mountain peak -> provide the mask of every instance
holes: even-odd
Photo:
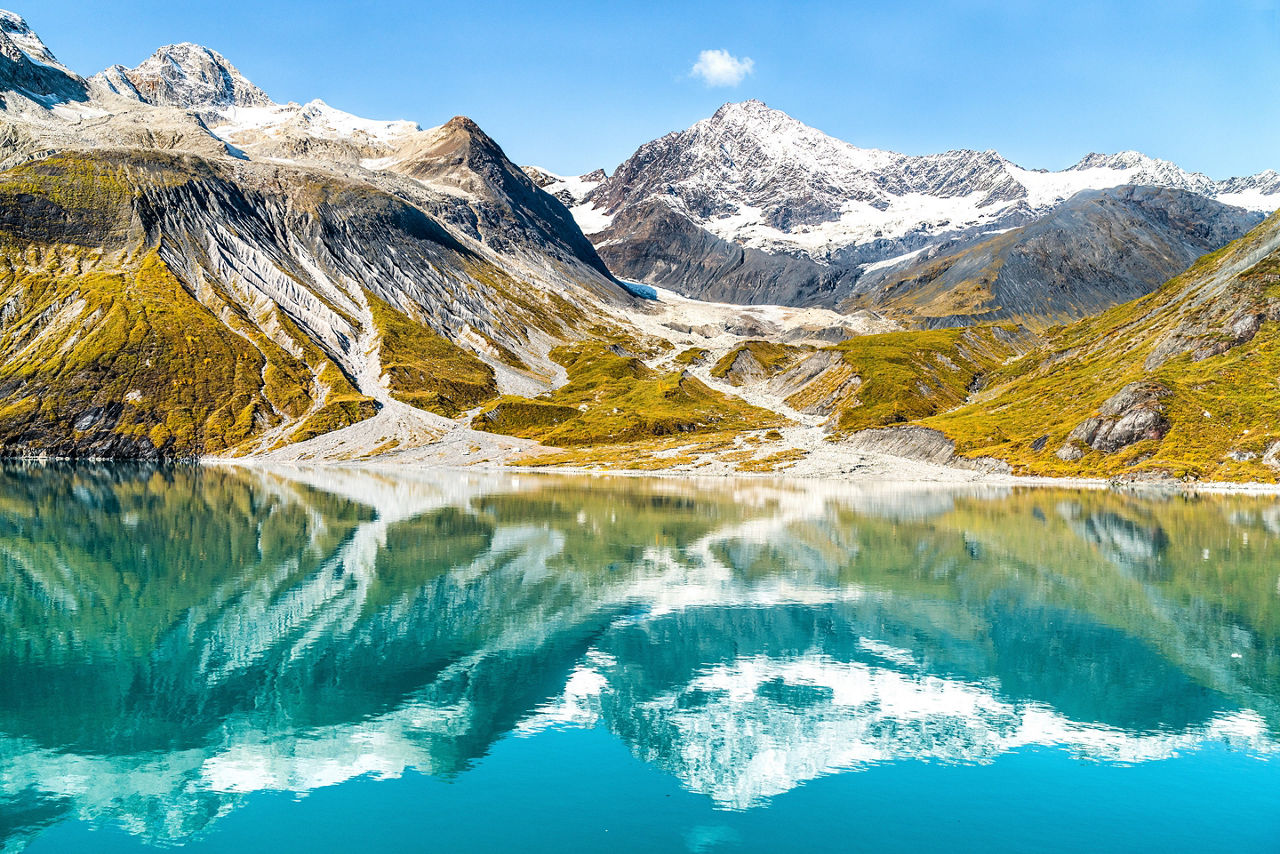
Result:
[[[22,17],[12,11],[0,10],[0,31],[24,53],[31,59],[69,73],[69,69],[62,65]]]
[[[85,82],[59,62],[53,54],[19,14],[0,9],[0,89],[19,92],[44,102],[70,99],[81,100],[85,98]]]
[[[162,47],[133,70],[117,64],[93,78],[114,92],[155,105],[188,108],[241,106],[270,106],[272,102],[265,92],[251,82],[233,65],[215,50],[193,43],[185,42]]]
[[[460,131],[473,136],[481,136],[487,138],[487,135],[473,120],[466,116],[459,115],[452,118],[442,126],[442,130],[456,131]]]
[[[1125,150],[1110,154],[1091,152],[1069,169],[1073,171],[1098,168],[1121,169],[1128,169],[1139,168],[1153,164],[1154,159],[1140,152],[1133,150]]]
[[[774,124],[780,122],[797,122],[794,118],[782,111],[771,107],[756,98],[740,102],[728,102],[719,107],[707,122],[714,124],[730,123],[734,124],[759,123]]]
[[[726,102],[717,109],[711,118],[718,118],[735,113],[779,112],[769,107],[762,101],[758,99],[750,99],[740,102]]]

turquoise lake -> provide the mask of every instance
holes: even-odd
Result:
[[[360,470],[21,466],[0,467],[0,845],[30,852],[286,852],[1280,851],[1280,499],[1020,488],[859,485]]]

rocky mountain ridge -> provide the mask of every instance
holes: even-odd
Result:
[[[87,88],[84,81],[58,61],[20,15],[0,9],[0,85],[6,90],[47,104],[62,100],[85,100]]]
[[[1135,151],[1089,155],[1060,172],[1022,168],[993,151],[954,150],[938,154],[912,155],[857,147],[827,135],[755,100],[723,105],[712,117],[646,144],[580,200],[609,216],[658,196],[714,234],[752,248],[785,251],[819,260],[835,260],[840,250],[919,232],[935,236],[977,225],[989,231],[1056,206],[1080,192],[1135,184],[1184,190],[1249,210],[1270,211],[1280,207],[1280,176],[1271,169],[1251,176],[1218,181]]]
[[[1083,191],[1033,222],[954,249],[946,245],[918,253],[905,263],[874,266],[859,277],[844,307],[877,307],[915,325],[934,327],[1012,320],[1039,327],[1068,322],[1147,294],[1150,282],[1160,283],[1183,271],[1201,256],[1237,239],[1263,219],[1261,214],[1228,207],[1189,190],[1143,185],[1127,185],[1115,188]]]

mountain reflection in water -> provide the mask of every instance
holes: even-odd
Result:
[[[1159,496],[1037,489],[846,487],[828,485],[328,470],[153,469],[11,466],[0,472],[0,835],[14,847],[68,817],[120,826],[148,840],[178,842],[205,832],[253,791],[310,791],[360,776],[461,775],[499,739],[555,727],[602,726],[636,755],[726,809],[755,809],[809,779],[893,761],[983,763],[1020,748],[1043,746],[1103,762],[1140,763],[1216,745],[1265,757],[1276,752],[1280,725],[1280,506],[1272,498]]]

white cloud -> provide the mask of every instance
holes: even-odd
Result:
[[[740,59],[732,55],[726,50],[705,50],[700,52],[698,59],[691,69],[691,74],[702,79],[707,86],[736,86],[748,75],[752,73],[754,66],[753,60],[746,57]]]

